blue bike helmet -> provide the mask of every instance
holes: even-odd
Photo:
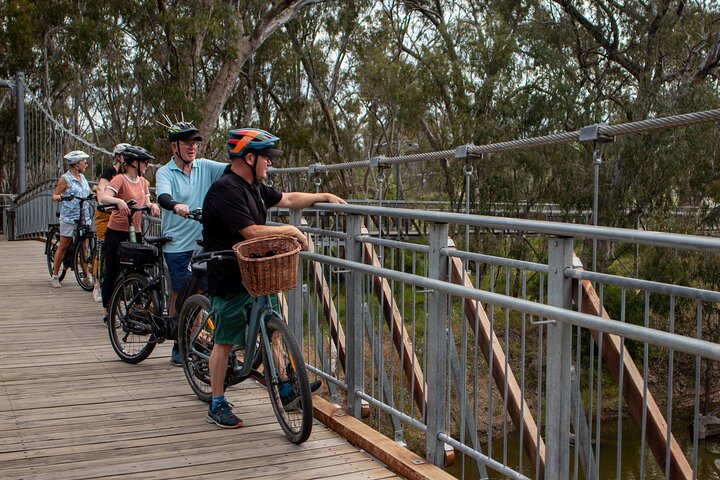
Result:
[[[229,130],[228,134],[229,136],[227,146],[228,154],[230,158],[244,157],[248,153],[258,153],[271,158],[281,156],[283,151],[275,148],[280,138],[266,131],[259,129],[245,128]]]

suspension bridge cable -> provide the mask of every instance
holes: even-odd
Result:
[[[720,109],[705,111],[660,118],[650,119],[616,125],[597,125],[598,134],[607,137],[613,137],[669,128],[685,127],[697,124],[713,122],[720,122]],[[269,169],[270,174],[316,172],[324,172],[336,170],[359,168],[365,168],[375,165],[385,166],[431,160],[438,160],[455,156],[458,149],[399,156],[395,157],[374,157],[367,160],[326,165],[318,163],[309,167],[273,168]],[[479,155],[527,148],[559,144],[571,143],[580,141],[580,130],[543,136],[496,143],[479,146],[467,145],[467,155]]]
[[[56,119],[54,117],[36,98],[30,97],[29,99],[38,109],[42,111],[46,118],[56,126],[56,128],[89,148],[93,150],[112,157],[113,153],[88,141],[73,132],[66,129],[62,123]],[[30,91],[27,85],[25,84],[26,91]]]

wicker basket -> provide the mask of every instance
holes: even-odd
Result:
[[[300,246],[299,242],[293,237],[280,235],[262,237],[241,242],[233,246],[239,264],[243,285],[252,296],[260,296],[273,294],[283,291],[290,290],[296,287]]]

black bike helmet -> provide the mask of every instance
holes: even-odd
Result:
[[[126,164],[131,164],[141,160],[147,160],[145,161],[153,160],[155,157],[150,154],[147,150],[142,147],[130,145],[124,148],[123,154]]]
[[[199,135],[200,131],[190,122],[178,122],[169,127],[168,132],[168,141],[173,142],[183,140],[191,140],[202,141],[202,137]]]

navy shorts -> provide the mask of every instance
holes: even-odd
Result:
[[[189,251],[185,252],[172,253],[164,252],[164,256],[171,282],[171,287],[174,292],[181,292],[186,281],[192,274],[190,267],[190,261],[194,251]]]

